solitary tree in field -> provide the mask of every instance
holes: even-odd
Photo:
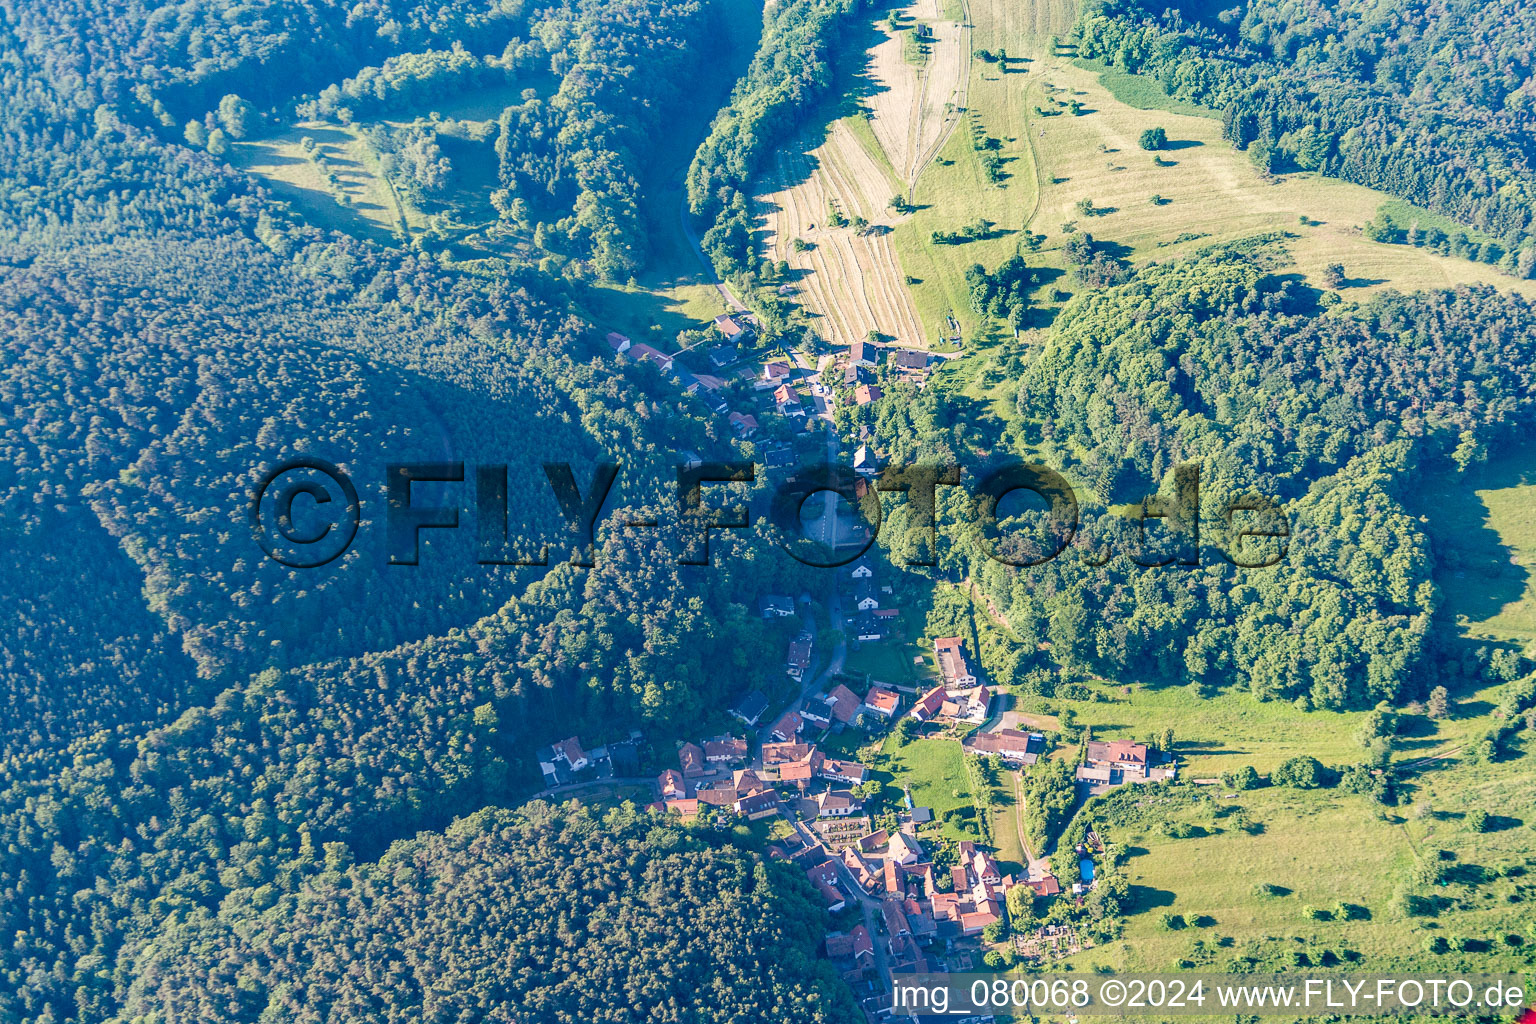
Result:
[[[1447,689],[1443,686],[1437,686],[1430,693],[1427,706],[1427,714],[1432,719],[1441,720],[1449,717],[1449,702]]]
[[[1138,143],[1142,149],[1149,151],[1156,151],[1166,148],[1168,141],[1165,129],[1160,126],[1143,130]]]
[[[1322,272],[1322,282],[1326,288],[1335,289],[1342,287],[1346,279],[1344,269],[1341,264],[1333,263],[1326,266]]]
[[[237,140],[244,138],[255,124],[257,113],[254,105],[235,94],[228,94],[223,97],[218,108],[218,119],[229,137]]]

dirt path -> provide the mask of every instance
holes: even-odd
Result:
[[[1012,772],[1013,778],[1016,811],[1014,815],[1018,839],[1026,861],[1026,880],[1036,881],[1050,875],[1050,866],[1048,860],[1036,857],[1027,838],[1023,825],[1025,803],[1022,788],[1022,772]]]

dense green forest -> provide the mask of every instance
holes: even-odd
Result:
[[[1069,551],[1041,566],[1014,569],[994,561],[969,499],[941,488],[940,572],[952,579],[971,576],[988,588],[1020,642],[989,652],[988,671],[1038,692],[1052,693],[1061,670],[1207,687],[1239,684],[1263,699],[1301,700],[1311,707],[1346,708],[1424,697],[1434,664],[1432,551],[1421,524],[1405,507],[1412,481],[1426,468],[1471,467],[1530,430],[1536,410],[1536,312],[1526,299],[1484,288],[1380,297],[1364,305],[1323,315],[1320,295],[1267,272],[1283,239],[1218,248],[1197,257],[1144,268],[1123,284],[1084,293],[1065,308],[1037,354],[1011,356],[1018,377],[1015,413],[991,436],[962,395],[933,386],[865,416],[896,461],[931,459],[973,464],[978,475],[1009,458],[1028,457],[1065,472],[1080,493],[1082,525]],[[1251,494],[1284,502],[1288,524],[1285,556],[1271,569],[1243,569],[1228,561],[1233,542],[1221,509]],[[1119,506],[1156,494],[1172,506],[1178,497],[1173,467],[1199,464],[1200,539],[1154,519],[1142,538]],[[1034,513],[1006,511],[997,551],[1034,561],[1058,547],[1064,532]],[[919,549],[900,512],[884,532],[899,560]],[[1200,566],[1144,568],[1142,564],[1199,557]],[[1501,665],[1490,678],[1511,678],[1518,665]]]
[[[862,0],[789,0],[768,7],[760,50],[694,158],[687,177],[687,198],[690,211],[709,225],[702,244],[719,274],[728,278],[757,269],[750,190],[751,179],[763,171],[774,146],[788,143],[803,124],[803,117],[827,95],[834,78],[833,62],[840,33],[851,27],[852,16],[865,6]]]
[[[125,1014],[169,1015],[206,1022],[280,1019],[400,1021],[465,1019],[579,1024],[647,1020],[696,1024],[749,1020],[822,1024],[858,1019],[851,998],[827,965],[814,959],[826,918],[802,872],[731,845],[712,846],[629,808],[598,817],[586,810],[533,803],[516,812],[487,810],[457,822],[444,834],[427,834],[392,846],[375,864],[352,865],[340,850],[307,845],[299,855],[320,868],[302,887],[271,904],[232,903],[218,912],[171,913],[162,922],[125,1001]]]
[[[1225,135],[1267,170],[1316,170],[1398,195],[1484,232],[1495,240],[1485,252],[1474,243],[1471,255],[1525,278],[1536,272],[1536,53],[1532,47],[1536,12],[1519,0],[1453,0],[1444,4],[1357,2],[1246,3],[1233,6],[1202,0],[1170,5],[1132,0],[1096,0],[1083,6],[1073,37],[1080,54],[1159,81],[1166,93],[1223,111]]]
[[[79,55],[14,9],[0,32],[0,173],[9,199],[0,210],[0,314],[8,341],[0,361],[5,468],[0,474],[4,597],[19,629],[5,648],[0,758],[1,1020],[105,1020],[121,1012],[132,961],[168,918],[213,913],[228,896],[264,908],[326,867],[303,852],[335,842],[372,859],[392,841],[530,787],[534,747],[577,731],[597,739],[652,722],[660,735],[726,705],[750,685],[774,686],[785,632],[747,613],[761,585],[794,586],[794,562],[766,563],[755,576],[678,568],[669,538],[607,535],[597,571],[561,565],[571,547],[539,463],[569,460],[581,481],[600,457],[627,465],[609,507],[645,509],[669,498],[675,451],[730,452],[721,427],[647,368],[614,365],[594,328],[575,315],[565,280],[515,268],[494,278],[460,272],[424,254],[381,247],[306,225],[248,178],[140,115],[126,82],[157,67],[131,60],[109,11],[59,9],[81,36]],[[375,511],[347,556],[320,570],[289,570],[258,555],[243,516],[260,471],[293,453],[320,454],[353,473],[365,503],[382,509],[385,462],[454,460],[510,465],[509,550],[551,549],[549,569],[477,565],[474,524],[429,540],[419,567],[386,566],[382,518]],[[155,60],[173,62],[228,43],[225,62],[163,71],[166,79],[219,94],[241,68],[256,73],[233,36],[174,41],[152,17]],[[328,18],[325,31],[286,35],[273,60],[344,37],[345,12],[283,7],[280,17]],[[738,996],[787,1007],[799,997],[765,983]],[[764,927],[783,919],[760,901]],[[169,990],[137,991],[137,1006]]]

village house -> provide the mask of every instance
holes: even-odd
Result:
[[[940,713],[946,698],[944,686],[939,685],[932,688],[920,698],[909,712],[910,716],[925,724],[937,717]]]
[[[790,364],[780,361],[773,361],[764,364],[761,374],[756,385],[758,389],[777,387],[786,382],[792,372]]]
[[[786,661],[786,670],[788,675],[797,680],[802,679],[811,662],[813,646],[812,640],[806,637],[801,637],[791,642],[789,646]]]
[[[1085,763],[1077,768],[1076,779],[1088,785],[1090,793],[1099,794],[1122,784],[1166,781],[1176,777],[1178,767],[1170,760],[1154,768],[1154,752],[1145,745],[1126,740],[1117,740],[1112,742],[1090,741],[1087,746]]]
[[[702,748],[688,741],[679,748],[679,761],[684,777],[690,779],[705,775],[708,770]]]
[[[922,858],[922,849],[919,840],[900,831],[891,836],[887,849],[888,859],[895,864],[903,866],[918,863]]]
[[[746,335],[747,331],[745,324],[734,316],[730,314],[722,314],[714,318],[713,324],[729,342],[735,342],[742,339]]]
[[[1039,879],[1031,880],[1026,883],[1032,888],[1038,897],[1048,897],[1057,895],[1062,891],[1058,879],[1053,875],[1046,875]]]
[[[866,859],[862,857],[855,846],[847,846],[842,852],[841,859],[855,880],[865,892],[872,892],[880,887],[880,876]]]
[[[878,458],[870,447],[866,444],[858,447],[855,452],[853,460],[853,468],[856,473],[867,477],[877,475],[880,469],[880,463]]]
[[[745,439],[752,437],[760,427],[754,416],[733,411],[728,418],[728,422],[733,432],[737,437]]]
[[[934,642],[935,655],[945,686],[951,689],[974,686],[976,679],[968,668],[963,652],[961,639],[957,636],[936,638]]]
[[[788,617],[794,615],[795,609],[793,600],[788,596],[773,594],[760,596],[758,603],[759,611],[761,618],[766,619]]]
[[[688,785],[681,772],[675,769],[665,769],[657,778],[658,791],[663,799],[685,798],[691,795]]]
[[[753,690],[744,696],[730,711],[731,715],[750,727],[755,726],[768,708],[768,699],[760,690]]]
[[[787,384],[780,384],[774,392],[774,400],[779,414],[787,416],[803,416],[805,412],[797,392]]]
[[[828,699],[832,706],[832,711],[834,720],[844,725],[851,723],[858,716],[861,706],[861,701],[846,685],[839,683],[828,693]]]
[[[767,768],[803,760],[815,749],[807,744],[791,740],[787,741],[764,743],[761,750],[762,764]]]
[[[796,711],[792,709],[786,711],[771,728],[770,736],[780,741],[787,742],[792,740],[805,728],[801,715]]]
[[[628,351],[631,346],[631,340],[627,337],[617,332],[608,332],[606,335],[606,341],[610,348],[616,353],[623,353]]]
[[[926,352],[906,349],[896,351],[893,357],[894,364],[899,370],[912,371],[920,371],[927,368],[929,357]]]
[[[1021,765],[1034,765],[1045,748],[1045,736],[1041,733],[1027,733],[1012,729],[1001,729],[993,732],[973,734],[965,745],[965,751],[980,756],[995,755],[1010,763]]]
[[[846,960],[851,961],[856,969],[862,972],[873,967],[875,962],[873,941],[868,929],[862,924],[858,924],[847,933],[836,932],[828,934],[825,939],[827,957],[835,962]]]
[[[821,778],[845,783],[856,786],[862,784],[867,776],[868,769],[863,765],[855,761],[843,759],[824,758],[819,769],[819,774]]]
[[[801,759],[795,761],[783,763],[778,766],[777,780],[780,785],[792,785],[803,793],[819,772],[824,759],[820,752],[811,747],[809,754]]]
[[[902,901],[888,900],[882,903],[881,910],[890,951],[894,955],[901,942],[912,934],[910,925],[906,918]]]
[[[739,797],[733,805],[733,811],[749,820],[757,820],[779,813],[780,803],[777,793],[770,789],[764,789]]]
[[[894,718],[899,709],[900,697],[896,692],[875,685],[867,693],[864,700],[864,708],[871,713],[879,716],[888,720]]]
[[[711,764],[730,764],[746,760],[749,752],[748,744],[745,738],[724,735],[710,739],[706,739],[703,745],[706,761]]]
[[[870,385],[860,384],[855,388],[854,395],[855,405],[864,406],[879,400],[883,395],[883,390],[877,385]]]
[[[591,766],[593,761],[582,748],[577,738],[573,736],[539,750],[536,755],[547,786],[563,785],[571,781],[571,776]]]
[[[973,887],[980,882],[990,885],[996,885],[1001,882],[1002,877],[995,861],[991,855],[980,849],[972,841],[964,840],[959,843],[958,851],[960,860],[967,869],[969,884]]]
[[[627,355],[634,360],[651,362],[664,372],[671,372],[673,365],[673,358],[646,344],[641,343],[632,345],[627,351]]]
[[[731,344],[718,345],[709,352],[709,361],[715,368],[725,368],[738,360],[739,354],[737,347]]]
[[[845,817],[855,814],[860,808],[860,802],[848,791],[827,790],[817,796],[818,817]]]
[[[843,893],[837,861],[828,859],[806,871],[806,878],[822,893],[828,913],[835,913],[847,905]]]
[[[876,346],[866,341],[855,341],[850,347],[848,359],[851,366],[875,367],[878,358],[879,352]]]

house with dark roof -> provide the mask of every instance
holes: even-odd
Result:
[[[823,697],[813,697],[804,702],[801,709],[801,715],[804,720],[821,728],[828,728],[832,723],[834,716],[832,703]]]
[[[709,360],[712,365],[718,368],[724,368],[736,362],[740,356],[736,345],[727,344],[717,346],[709,352]]]
[[[770,789],[763,789],[738,798],[733,807],[734,812],[751,820],[756,820],[777,814],[781,805],[777,793]]]
[[[617,353],[627,352],[631,346],[631,340],[627,337],[617,332],[610,331],[606,335],[606,339],[607,343],[612,350]]]
[[[764,467],[771,468],[779,468],[792,465],[795,461],[793,447],[788,444],[781,444],[767,448],[763,453]]]
[[[817,795],[818,817],[845,817],[857,813],[861,806],[859,801],[848,791],[829,790]]]
[[[897,368],[903,370],[922,370],[927,367],[929,359],[928,353],[922,351],[906,349],[900,349],[893,355],[894,363]]]
[[[878,358],[879,351],[874,344],[865,341],[856,341],[850,346],[849,357],[850,365],[874,367]]]
[[[730,714],[750,727],[755,726],[768,707],[767,697],[759,690],[753,690],[747,694],[730,710]]]
[[[790,643],[786,658],[786,671],[788,675],[797,680],[802,679],[811,662],[813,647],[813,641],[808,638],[798,638]]]
[[[889,619],[879,616],[876,611],[862,611],[855,615],[852,620],[854,637],[861,642],[873,642],[885,639],[888,634],[888,627]]]
[[[768,594],[759,597],[758,605],[761,618],[766,619],[792,616],[795,612],[794,601],[786,595]]]

